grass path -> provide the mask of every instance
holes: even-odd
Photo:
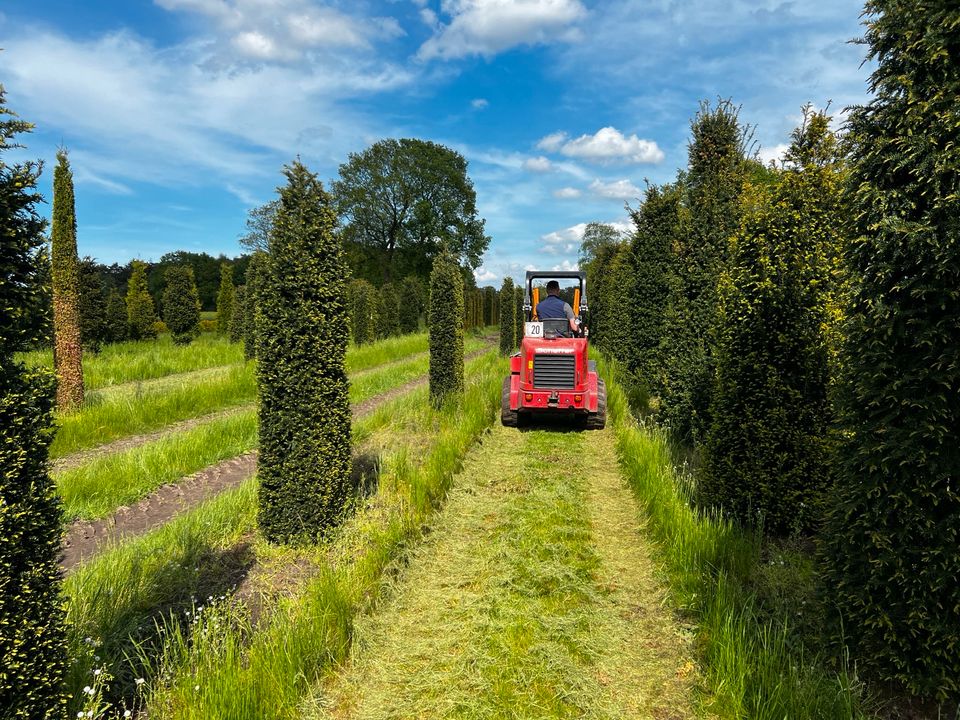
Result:
[[[351,660],[312,697],[304,711],[313,718],[684,718],[692,715],[692,687],[697,680],[688,635],[663,606],[663,590],[656,577],[648,542],[639,531],[637,507],[618,470],[613,433],[520,432],[498,426],[470,455],[430,538],[409,557],[409,566],[388,589],[379,610],[357,620]]]

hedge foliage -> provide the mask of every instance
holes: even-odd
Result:
[[[216,303],[217,321],[217,332],[221,335],[230,335],[235,302],[235,288],[233,278],[233,268],[229,263],[223,262],[220,267],[221,279]]]
[[[47,464],[48,448],[53,436],[54,377],[44,369],[28,370],[15,360],[14,353],[32,345],[35,328],[29,309],[43,294],[44,271],[38,262],[43,244],[44,222],[35,209],[42,200],[35,187],[40,168],[35,163],[8,164],[0,158],[0,305],[4,310],[0,315],[0,659],[0,716],[14,720],[31,720],[64,717],[66,700],[62,687],[67,668],[67,658],[59,563],[62,514]],[[32,128],[5,108],[3,89],[0,85],[0,155],[15,145],[15,136]]]
[[[270,238],[268,258],[258,294],[259,457],[258,462],[259,493],[258,520],[265,537],[273,542],[299,542],[315,540],[340,521],[350,489],[351,455],[351,413],[344,361],[349,338],[348,283],[349,271],[336,230],[337,218],[320,180],[298,161],[284,169],[288,184],[279,190],[280,201]]]
[[[200,300],[192,268],[184,265],[168,267],[165,273],[166,286],[163,297],[163,320],[171,334],[174,344],[187,345],[200,334]]]
[[[505,277],[500,290],[499,302],[500,314],[499,347],[501,355],[506,356],[511,354],[518,345],[516,334],[516,317],[515,288],[512,278]]]
[[[248,300],[246,296],[246,286],[237,286],[235,290],[234,306],[231,321],[229,337],[231,343],[239,343],[243,341],[246,315],[246,307]]]
[[[745,214],[733,243],[732,269],[721,277],[715,376],[711,412],[712,422],[704,446],[703,472],[698,485],[700,500],[747,524],[762,525],[768,533],[784,535],[814,529],[822,518],[824,492],[829,484],[829,427],[832,417],[828,394],[828,305],[836,278],[834,271],[843,241],[844,222],[848,214],[842,195],[844,175],[827,115],[808,110],[787,154],[789,163],[774,185],[751,186],[744,194]]]
[[[128,283],[128,288],[126,298],[129,338],[134,340],[155,338],[157,333],[155,324],[157,320],[153,299],[148,290],[147,279],[147,267],[145,263],[139,260],[131,261],[132,273]]]
[[[486,286],[483,288],[484,298],[484,313],[483,326],[493,326],[499,324],[499,298],[496,289],[491,286]]]
[[[106,319],[107,329],[106,336],[110,342],[119,342],[127,340],[129,336],[129,317],[124,296],[114,287],[108,295],[106,307]]]
[[[359,346],[374,341],[376,337],[378,301],[375,288],[368,281],[361,279],[352,280],[349,288],[350,308],[350,324],[353,341]]]
[[[84,388],[82,357],[80,305],[80,275],[77,249],[75,204],[72,174],[66,152],[62,149],[57,152],[57,165],[54,170],[51,245],[51,267],[53,298],[54,348],[54,360],[57,379],[56,390],[57,407],[61,410],[70,410],[78,408],[83,404]]]
[[[101,278],[93,259],[86,257],[79,262],[79,299],[80,331],[82,348],[85,353],[98,353],[103,344],[111,342],[107,303]]]
[[[377,338],[387,338],[396,336],[400,334],[400,323],[399,319],[400,307],[400,300],[393,283],[386,283],[378,291]]]
[[[247,360],[257,357],[258,319],[258,312],[260,292],[263,276],[268,260],[266,252],[262,251],[255,251],[252,255],[246,272],[245,299],[242,307],[243,319],[243,333],[244,355]]]
[[[867,10],[869,58],[878,62],[870,80],[875,96],[869,104],[854,109],[848,119],[852,161],[850,189],[857,235],[847,255],[854,286],[846,329],[840,409],[845,438],[824,547],[826,570],[823,586],[832,602],[837,641],[843,641],[881,677],[900,682],[913,692],[960,700],[960,441],[960,170],[960,146],[957,142],[960,111],[960,66],[956,61],[960,8],[951,3],[869,0]]]
[[[420,324],[420,317],[425,306],[423,285],[420,279],[415,276],[406,276],[400,286],[398,319],[401,333],[406,334],[418,332]]]
[[[429,315],[428,319],[430,356],[429,371],[429,382],[430,396],[433,403],[439,405],[447,398],[461,395],[464,388],[464,294],[462,278],[458,264],[450,254],[444,252],[436,257],[431,274]]]
[[[521,345],[524,334],[525,315],[523,310],[524,298],[524,289],[522,285],[516,285],[514,289],[514,311],[516,327],[515,331],[517,346]]]

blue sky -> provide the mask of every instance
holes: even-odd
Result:
[[[526,266],[572,268],[584,223],[596,221],[626,225],[625,201],[635,205],[645,183],[669,181],[685,163],[689,123],[701,99],[729,97],[742,106],[741,118],[755,127],[763,158],[776,158],[807,101],[836,110],[867,100],[864,48],[848,42],[859,34],[862,3],[849,0],[783,2],[760,0],[166,0],[6,0],[0,7],[0,73],[10,108],[37,126],[20,155],[46,159],[42,188],[48,198],[56,147],[67,146],[75,174],[80,252],[107,262],[157,258],[176,248],[236,255],[248,208],[271,199],[283,165],[297,154],[326,181],[349,154],[385,137],[420,137],[443,143],[465,154],[492,244],[477,275],[480,284],[497,284],[505,274],[520,276]]]

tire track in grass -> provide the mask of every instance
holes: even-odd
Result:
[[[657,578],[648,541],[640,531],[636,503],[619,474],[613,432],[579,433],[512,430],[498,426],[470,456],[429,539],[408,557],[409,566],[387,590],[379,609],[356,621],[351,659],[304,707],[306,717],[343,720],[347,718],[657,718],[662,720],[692,717],[692,687],[697,678],[688,634],[663,606],[664,591]]]
[[[176,483],[164,485],[132,505],[122,506],[109,516],[98,520],[73,522],[66,528],[60,567],[67,572],[97,554],[108,544],[142,535],[169,521],[178,515],[206,501],[227,490],[237,487],[255,474],[257,452],[253,451],[221,462],[184,478]],[[391,400],[429,384],[429,375],[422,375],[411,381],[357,404],[352,407],[354,421],[364,417]],[[475,359],[491,350],[487,347],[465,356],[465,361]],[[192,424],[178,429],[182,431],[200,423],[201,419],[193,419]],[[234,411],[250,409],[248,405]]]

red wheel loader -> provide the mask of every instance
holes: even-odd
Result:
[[[517,427],[536,417],[567,415],[587,429],[603,429],[606,417],[606,391],[604,381],[598,378],[595,363],[588,358],[588,331],[584,323],[588,311],[585,272],[528,271],[526,275],[523,307],[524,319],[524,335],[521,340],[519,352],[510,357],[511,373],[504,381],[502,391],[501,420],[504,426]],[[579,329],[572,332],[568,320],[542,319],[537,317],[536,310],[540,297],[540,289],[535,282],[548,280],[576,280],[571,303]]]

